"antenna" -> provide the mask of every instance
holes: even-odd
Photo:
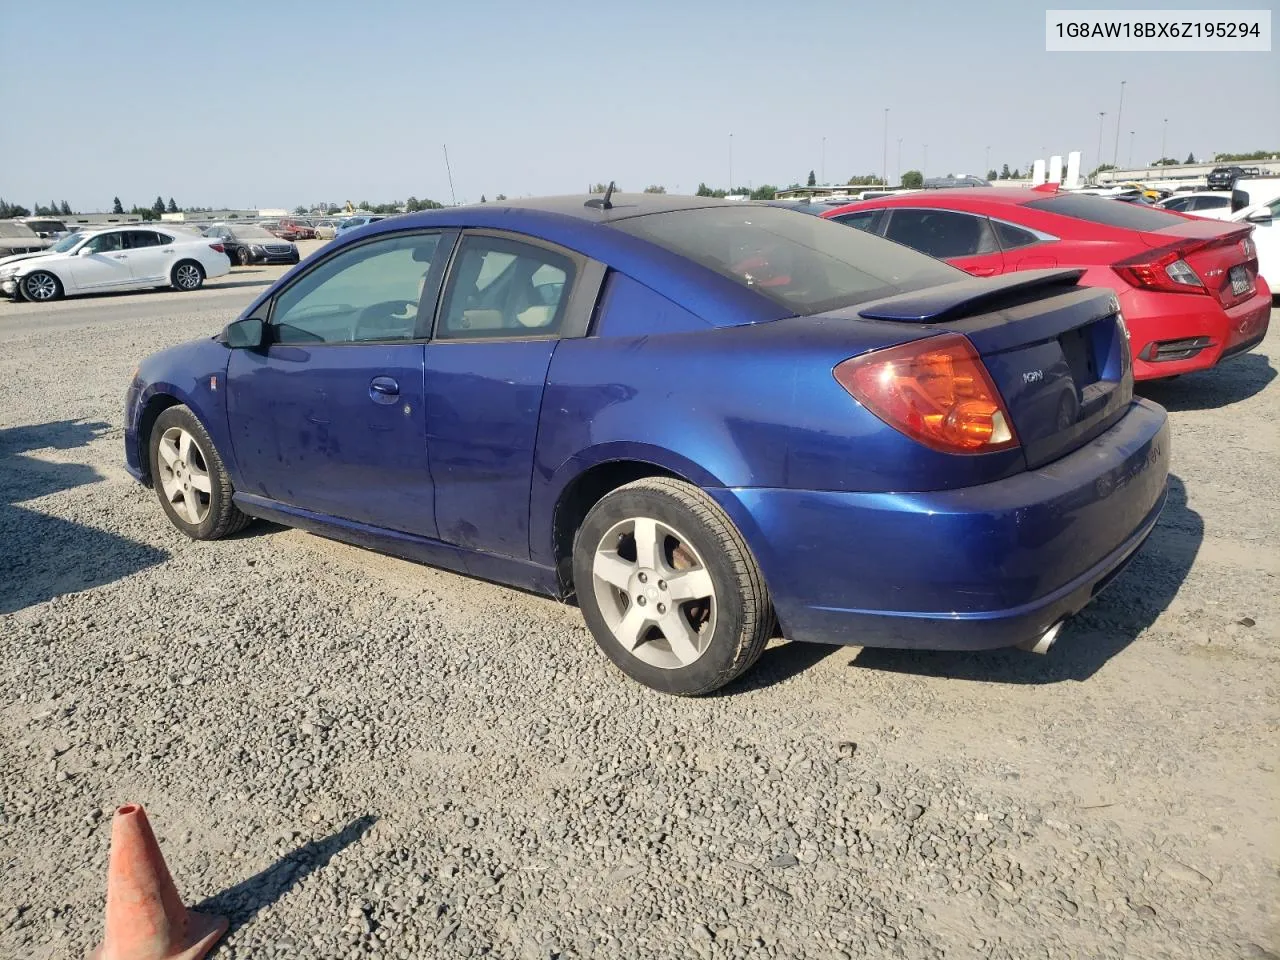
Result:
[[[452,204],[455,206],[457,205],[449,162],[447,150],[447,144],[443,145],[444,155],[451,193]]]
[[[610,181],[603,198],[599,199],[593,198],[587,201],[585,206],[603,209],[607,210],[612,208],[611,198],[616,186],[615,181]]]

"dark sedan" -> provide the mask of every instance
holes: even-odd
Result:
[[[300,255],[295,243],[277,237],[261,226],[249,224],[231,226],[223,224],[215,224],[205,229],[204,236],[221,240],[232,263],[243,266],[258,263],[297,264],[300,260]]]

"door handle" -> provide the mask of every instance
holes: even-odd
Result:
[[[397,381],[390,377],[380,376],[375,378],[370,382],[369,393],[371,398],[374,402],[382,404],[390,404],[398,401],[400,390]]]
[[[972,275],[979,277],[987,277],[995,275],[996,271],[996,267],[986,266],[973,266],[965,269]]]
[[[128,256],[124,255],[112,255],[112,259],[122,260],[126,260]]]

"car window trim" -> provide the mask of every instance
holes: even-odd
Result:
[[[431,341],[436,344],[455,343],[501,343],[546,340],[575,339],[588,336],[607,269],[606,265],[579,252],[542,238],[513,231],[488,228],[463,228],[450,255],[445,275],[439,289],[431,330]],[[457,256],[470,236],[492,238],[539,248],[569,259],[574,264],[574,277],[560,328],[554,332],[511,336],[438,337],[445,300],[445,293],[454,277]]]
[[[431,265],[419,304],[418,316],[415,321],[415,336],[411,338],[387,338],[352,341],[320,341],[303,344],[290,343],[284,346],[294,347],[303,346],[309,348],[378,345],[390,346],[397,345],[424,344],[431,340],[432,325],[423,333],[423,303],[433,297],[429,315],[433,320],[438,308],[446,267],[437,268],[437,263],[451,263],[459,241],[459,228],[441,227],[404,229],[377,234],[354,243],[345,244],[323,256],[272,294],[266,305],[266,313],[262,318],[267,331],[274,329],[276,305],[279,297],[323,265],[348,252],[370,244],[406,236],[440,235],[440,243]],[[437,254],[448,244],[447,257],[442,261]],[[260,306],[251,317],[255,318],[263,312]],[[272,341],[264,345],[268,349],[279,344]]]

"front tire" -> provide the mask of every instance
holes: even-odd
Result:
[[[586,622],[601,649],[627,675],[652,689],[683,696],[696,696],[712,692],[740,676],[756,662],[773,632],[774,615],[762,573],[738,530],[715,502],[694,485],[666,478],[646,478],[620,487],[601,499],[588,513],[575,540],[573,563],[575,591]]]
[[[203,284],[205,277],[203,268],[195,261],[188,260],[180,262],[173,267],[170,280],[172,288],[185,292],[191,292],[199,289]]]
[[[59,279],[53,274],[46,271],[34,271],[23,278],[19,286],[23,299],[33,302],[48,302],[61,298],[64,294],[64,289]]]
[[[195,540],[216,540],[241,530],[251,519],[235,506],[230,478],[209,434],[187,406],[179,405],[164,409],[156,419],[148,441],[152,483],[165,514],[182,533]]]

